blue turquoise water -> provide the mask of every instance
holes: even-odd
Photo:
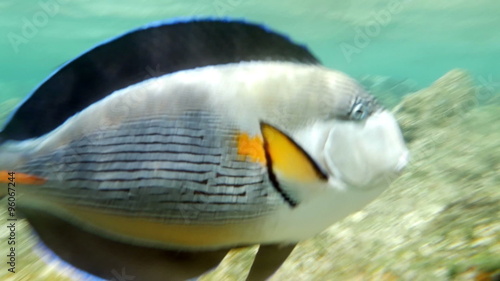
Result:
[[[346,0],[342,1],[326,0],[301,1],[297,0],[280,1],[276,0],[191,0],[183,1],[161,0],[113,0],[99,1],[77,0],[47,0],[33,1],[3,0],[0,4],[0,101],[14,97],[22,97],[59,66],[103,40],[149,22],[176,17],[235,17],[265,24],[292,37],[296,41],[306,44],[328,67],[339,69],[353,76],[376,75],[409,80],[419,87],[425,87],[451,69],[460,68],[468,70],[479,82],[498,87],[500,80],[498,60],[500,56],[500,18],[498,14],[500,2],[493,0],[468,1],[422,0],[392,0],[386,1]]]

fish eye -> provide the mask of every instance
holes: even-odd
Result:
[[[364,108],[363,104],[359,103],[360,104],[356,104],[351,114],[351,118],[355,120],[361,120],[365,118],[366,114],[365,108]]]
[[[348,115],[350,119],[358,121],[362,120],[366,118],[368,114],[368,109],[364,102],[358,98],[355,100]]]
[[[347,115],[347,119],[357,121],[361,121],[367,118],[374,112],[378,110],[383,108],[377,101],[374,97],[369,97],[357,96],[352,103],[352,105]]]

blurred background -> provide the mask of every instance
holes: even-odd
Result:
[[[7,113],[58,67],[104,40],[153,21],[182,17],[232,17],[264,24],[307,46],[328,67],[340,70],[358,79],[396,113],[412,153],[412,163],[405,173],[379,200],[315,238],[301,244],[273,280],[499,280],[500,272],[500,175],[500,98],[500,15],[500,2],[493,0],[313,0],[309,1],[249,0],[112,0],[100,1],[78,0],[48,0],[32,1],[2,0],[0,4],[0,123],[5,120]],[[23,241],[18,273],[11,275],[1,269],[0,280],[79,280],[74,274],[63,274],[60,263],[45,264],[31,249],[35,242],[27,224],[20,222],[19,239]],[[237,280],[246,273],[253,251],[244,251],[230,256],[220,269],[203,280]],[[6,245],[1,244],[0,253],[3,258]],[[2,230],[0,238],[2,244],[6,237]]]
[[[180,1],[158,0],[115,0],[99,1],[77,0],[55,0],[23,1],[5,0],[0,3],[0,24],[1,28],[0,45],[0,84],[2,99],[25,95],[43,79],[62,64],[104,40],[150,22],[176,17],[234,17],[265,24],[308,46],[328,67],[339,69],[353,76],[372,75],[388,76],[398,79],[410,79],[418,87],[426,86],[453,68],[465,68],[475,76],[489,77],[495,73],[497,82],[499,65],[492,61],[500,55],[500,33],[496,27],[500,26],[500,2],[492,0],[469,1],[465,0],[448,1],[422,0],[347,0],[343,1],[325,0],[302,1],[294,0],[283,1],[255,0],[194,0]]]

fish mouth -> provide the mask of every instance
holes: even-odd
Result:
[[[339,181],[348,186],[358,189],[368,189],[382,185],[387,186],[399,176],[407,165],[409,161],[409,153],[406,147],[399,127],[394,117],[390,112],[383,110],[374,113],[363,122],[339,121],[331,128],[325,143],[324,154],[325,166],[329,173]]]

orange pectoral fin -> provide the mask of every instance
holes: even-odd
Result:
[[[246,158],[251,161],[263,164],[264,165],[266,164],[266,160],[263,145],[263,141],[260,137],[256,136],[257,137],[251,137],[245,133],[241,133],[236,136],[236,140],[238,149],[238,155],[242,156]]]
[[[1,172],[0,170],[0,183],[8,183],[30,185],[40,185],[44,184],[47,180],[47,179],[33,175],[31,175],[23,173],[19,173],[11,171],[2,170]]]

